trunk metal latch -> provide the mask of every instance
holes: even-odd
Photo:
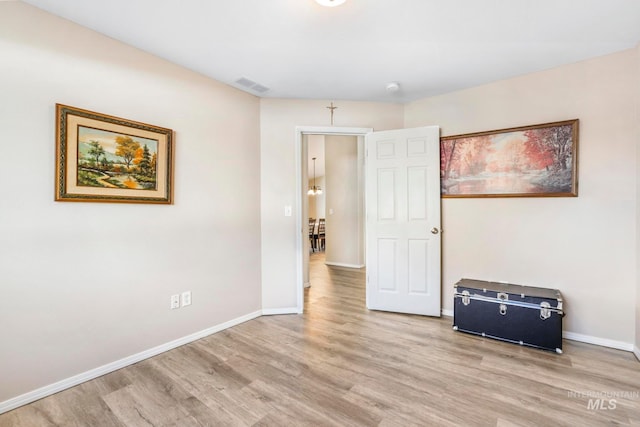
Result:
[[[462,304],[466,306],[470,304],[470,294],[468,290],[464,290],[462,293]]]
[[[508,301],[508,294],[506,293],[498,293],[497,296],[498,300],[503,301]],[[500,304],[499,309],[500,314],[502,315],[506,315],[507,309],[507,305],[505,304]]]
[[[542,301],[540,305],[541,309],[540,314],[540,319],[545,320],[551,317],[551,311],[550,307],[551,307],[550,303],[546,301]]]

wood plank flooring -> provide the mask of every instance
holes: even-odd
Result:
[[[455,332],[451,328],[451,320],[368,311],[364,302],[364,271],[324,266],[324,254],[318,252],[311,257],[311,286],[305,294],[305,314],[261,317],[51,396],[0,416],[0,427],[81,426],[553,426],[640,425],[640,365],[633,354],[565,340],[563,356]]]

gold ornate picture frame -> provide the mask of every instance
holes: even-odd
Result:
[[[56,103],[56,184],[55,201],[143,203],[171,204],[173,192],[173,157],[174,143],[172,130]]]

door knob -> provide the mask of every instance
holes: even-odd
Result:
[[[439,233],[439,229],[435,227],[434,226],[431,230],[432,235],[433,234],[437,234]]]

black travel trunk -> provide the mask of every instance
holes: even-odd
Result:
[[[541,349],[562,353],[562,319],[564,315],[562,307],[563,302],[560,290],[470,279],[461,279],[455,286],[453,328],[456,330]]]

